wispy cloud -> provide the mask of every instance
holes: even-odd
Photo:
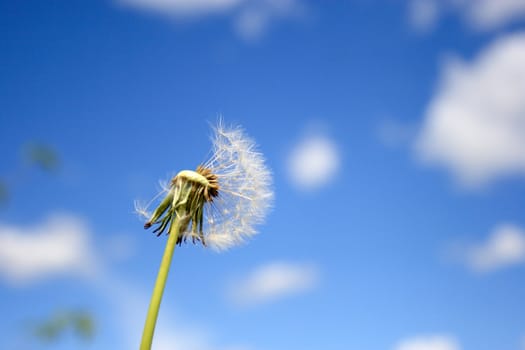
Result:
[[[325,185],[331,181],[337,173],[340,167],[340,154],[335,142],[331,139],[322,135],[314,134],[303,138],[295,145],[289,154],[287,164],[290,180],[294,186],[304,190],[315,190]]]
[[[274,21],[279,20],[283,20],[287,18],[297,18],[304,12],[304,6],[299,0],[263,0],[261,1],[246,1],[246,6],[235,16],[234,23],[235,29],[239,36],[247,40],[252,40],[260,38],[271,26]]]
[[[513,21],[525,18],[525,1],[521,0],[500,0],[496,1],[490,0],[471,0],[465,2],[462,9],[467,19],[476,29],[485,30],[495,29]],[[457,0],[456,3],[460,3]]]
[[[391,119],[385,119],[380,122],[376,131],[378,139],[386,146],[391,147],[406,146],[410,145],[414,138],[416,134],[416,129],[415,125],[410,124],[402,122],[397,120]]]
[[[284,262],[273,262],[261,266],[250,272],[248,276],[232,284],[228,290],[229,297],[234,303],[240,306],[250,306],[265,303],[296,294],[303,293],[316,287],[319,280],[319,270],[315,265]]]
[[[498,178],[515,174],[525,175],[525,64],[525,33],[519,33],[499,39],[482,52],[472,63],[464,63],[458,59],[445,62],[440,85],[428,108],[416,145],[417,154],[428,164],[435,164],[443,166],[451,171],[462,185],[471,188],[478,188]]]
[[[90,233],[84,221],[75,216],[62,214],[63,215],[54,214],[43,222],[35,225],[27,227],[3,224],[0,225],[0,277],[12,285],[22,285],[52,277],[64,275],[85,277],[93,274],[98,270],[97,261],[92,249]]]
[[[156,337],[154,340],[154,349],[159,350],[234,350],[254,350],[253,346],[243,345],[219,345],[217,341],[206,331],[194,325],[190,327],[185,326],[183,322],[175,323],[173,322],[160,327],[156,333]]]
[[[110,260],[120,262],[125,261],[129,259],[134,256],[137,252],[137,242],[134,236],[129,234],[113,234],[104,239],[103,246],[100,250],[102,254]]]
[[[417,336],[405,339],[399,342],[394,348],[394,350],[460,350],[461,348],[459,344],[455,338],[451,336],[445,335],[425,335],[421,336]]]
[[[497,29],[505,25],[525,18],[525,1],[520,0],[436,0],[413,0],[409,2],[409,20],[416,30],[425,30],[430,29],[436,25],[440,17],[450,14],[456,14],[463,18],[470,28],[480,31],[485,31]]]
[[[230,11],[245,1],[243,0],[115,0],[122,5],[128,6],[142,10],[175,17],[195,17]]]
[[[168,299],[163,305],[157,324],[153,341],[153,349],[162,350],[254,350],[252,346],[241,344],[222,344],[216,338],[211,330],[206,326],[183,315]],[[98,280],[94,287],[109,301],[113,308],[111,313],[114,317],[114,321],[120,326],[121,341],[126,349],[138,348],[144,324],[144,320],[149,302],[149,294],[138,285],[124,281],[118,276],[107,274]]]
[[[525,263],[525,230],[515,225],[509,224],[503,224],[496,227],[485,241],[472,244],[461,244],[455,247],[449,252],[453,259],[464,263],[467,267],[476,272],[485,273],[519,264]]]
[[[410,22],[415,29],[420,32],[426,32],[434,28],[439,20],[440,8],[439,3],[434,0],[413,0],[409,2],[408,12],[409,10],[409,18]]]
[[[213,15],[231,16],[234,29],[241,38],[248,40],[253,40],[262,36],[271,26],[275,21],[290,18],[298,17],[304,10],[304,6],[300,0],[114,0],[121,5],[143,11],[160,15],[178,20],[202,18]]]

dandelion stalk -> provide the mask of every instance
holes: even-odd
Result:
[[[245,238],[256,233],[254,226],[263,220],[271,204],[274,195],[271,189],[271,175],[264,163],[264,158],[255,149],[255,144],[238,128],[227,130],[220,121],[215,130],[213,142],[213,153],[209,161],[197,167],[195,171],[189,170],[180,171],[171,181],[170,186],[160,193],[165,196],[151,215],[147,213],[147,209],[136,204],[138,212],[148,218],[144,226],[145,229],[155,226],[154,232],[159,236],[166,231],[169,235],[152,296],[144,328],[140,350],[150,350],[157,318],[175,247],[191,238],[192,243],[200,242],[204,246],[222,250],[243,242]]]
[[[161,302],[165,287],[169,271],[179,232],[179,220],[175,219],[173,226],[173,234],[169,235],[159,270],[152,295],[144,327],[140,348],[140,350],[150,350],[152,342]]]

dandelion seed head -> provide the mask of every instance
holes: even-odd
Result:
[[[185,225],[181,233],[183,239],[189,238],[200,240],[207,246],[219,251],[244,242],[248,238],[257,233],[255,227],[263,221],[273,201],[272,180],[271,173],[265,164],[264,156],[257,151],[255,142],[239,127],[226,127],[220,119],[213,130],[212,145],[212,153],[208,161],[197,168],[196,172],[183,170],[174,178],[169,186],[165,186],[159,195],[173,196],[176,191],[177,178],[192,182],[197,186],[203,186],[201,195],[202,201],[203,218],[200,222],[198,216],[192,216],[193,223]],[[136,211],[140,214],[146,214],[151,202],[145,206],[136,205]],[[146,223],[145,227],[161,222],[163,218],[158,215]],[[201,232],[196,231],[202,221]],[[162,212],[167,209],[164,205]]]

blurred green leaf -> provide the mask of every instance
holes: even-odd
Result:
[[[48,171],[56,171],[60,165],[60,161],[58,156],[54,149],[47,145],[43,144],[31,143],[33,144],[28,144],[25,148],[24,155],[27,161],[32,165],[39,167],[43,170]]]
[[[74,318],[74,326],[76,331],[78,335],[85,339],[89,340],[93,338],[95,331],[95,327],[93,318],[89,314],[85,313],[77,313]]]
[[[68,324],[68,320],[62,315],[56,315],[51,318],[42,322],[36,326],[34,332],[37,338],[49,342],[53,341],[57,341],[60,336],[66,328]]]
[[[48,319],[38,323],[33,328],[33,332],[37,339],[46,342],[57,342],[64,334],[68,329],[72,329],[76,335],[84,340],[89,340],[93,339],[95,332],[95,323],[93,318],[88,312],[74,311],[70,311],[66,312],[62,312],[54,314]]]

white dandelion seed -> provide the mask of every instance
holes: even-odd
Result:
[[[155,232],[160,234],[166,230],[177,219],[182,222],[177,243],[184,241],[189,237],[215,249],[222,250],[241,243],[257,232],[255,226],[263,221],[273,201],[272,176],[261,153],[257,152],[255,142],[247,136],[241,128],[228,128],[220,121],[214,129],[212,155],[208,161],[201,165],[194,171],[185,170],[180,172],[173,178],[169,187],[163,189],[150,203],[145,204],[135,203],[136,212],[148,218],[144,228],[157,225]],[[152,214],[148,214],[148,207],[161,196],[165,197]]]

